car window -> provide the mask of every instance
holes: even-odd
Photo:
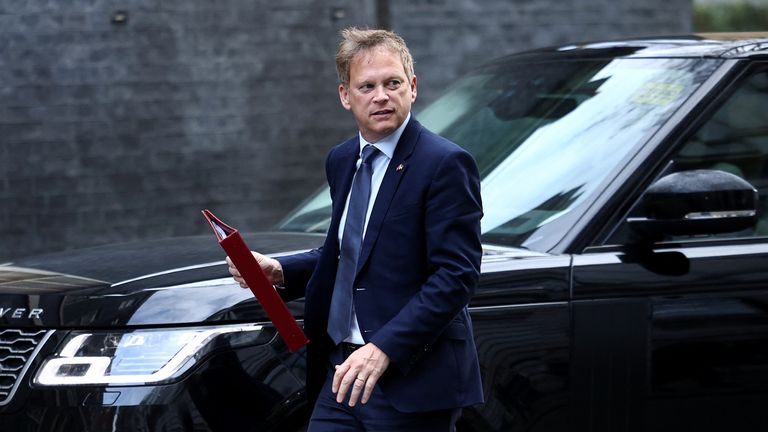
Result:
[[[736,175],[746,180],[758,190],[759,198],[758,216],[760,220],[755,227],[737,232],[705,236],[698,235],[694,239],[711,238],[738,238],[764,236],[768,235],[768,69],[762,68],[749,73],[737,84],[737,88],[725,102],[715,111],[713,115],[686,140],[672,159],[668,169],[665,173],[702,169],[713,169],[725,171]],[[625,225],[610,243],[622,242],[619,237],[626,238],[627,230]],[[692,239],[692,236],[675,236],[676,240]]]
[[[428,128],[467,149],[476,159],[480,171],[484,215],[481,225],[484,241],[546,252],[566,234],[594,194],[627,157],[639,149],[721,62],[713,59],[609,58],[587,60],[572,58],[566,61],[503,61],[481,68],[459,81],[434,102],[415,115]],[[330,216],[330,195],[325,189],[289,216],[277,227],[281,230],[325,232]]]
[[[689,59],[614,59],[612,60],[555,62],[504,65],[477,74],[472,82],[462,82],[469,90],[458,86],[419,114],[423,122],[442,135],[460,144],[475,156],[481,173],[484,210],[482,229],[485,241],[546,251],[570,226],[577,210],[624,158],[644,142],[650,131],[656,130],[702,80],[708,65]]]

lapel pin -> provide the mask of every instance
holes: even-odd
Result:
[[[395,170],[396,172],[400,172],[404,170],[405,166],[402,163],[398,165]]]

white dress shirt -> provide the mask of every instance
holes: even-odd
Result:
[[[373,209],[374,203],[388,166],[393,156],[395,148],[411,116],[410,112],[404,122],[391,134],[374,143],[368,143],[359,132],[360,154],[362,154],[362,149],[369,144],[374,145],[381,153],[377,155],[372,164],[371,190],[363,231],[363,240],[367,229],[367,225]],[[355,344],[363,344],[365,343],[360,330],[353,302],[353,306],[350,334],[344,341]],[[341,244],[348,208],[351,191],[348,194],[343,214],[342,215],[338,232],[338,237],[339,245]],[[361,165],[361,159],[358,157],[357,168]]]

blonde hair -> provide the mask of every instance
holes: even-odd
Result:
[[[336,63],[337,71],[340,83],[347,86],[350,80],[350,65],[354,57],[362,51],[370,50],[374,48],[381,47],[385,48],[400,56],[408,81],[414,76],[413,59],[403,38],[393,32],[385,30],[377,30],[361,29],[354,27],[350,27],[341,31],[342,40],[339,45],[336,55]]]

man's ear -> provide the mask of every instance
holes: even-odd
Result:
[[[339,84],[339,95],[342,106],[347,110],[351,110],[351,106],[349,102],[349,94],[348,90],[344,84]]]
[[[415,75],[413,75],[412,79],[410,84],[411,84],[412,101],[410,102],[415,102],[417,94],[417,79]]]

